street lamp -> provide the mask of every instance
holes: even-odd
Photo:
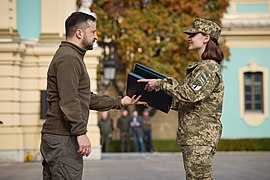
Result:
[[[109,85],[110,81],[115,79],[116,70],[115,61],[111,59],[108,60],[104,62],[103,76],[104,80],[103,78],[103,84],[107,87]]]
[[[108,87],[111,81],[115,79],[116,70],[116,66],[115,62],[117,57],[116,53],[116,47],[113,41],[111,39],[109,42],[108,38],[106,41],[100,43],[100,45],[103,49],[103,57],[102,64],[103,62],[102,80],[102,84],[106,87]]]
[[[112,82],[112,84],[119,95],[123,95],[123,93],[117,84],[115,77],[117,68],[116,63],[117,59],[118,61],[117,49],[116,45],[111,39],[110,41],[102,42],[101,41],[100,45],[103,49],[103,58],[102,62],[103,64],[102,79],[102,83],[103,85],[107,90],[108,86],[109,88],[110,82]]]

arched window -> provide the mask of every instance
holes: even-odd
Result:
[[[246,123],[251,126],[258,126],[262,124],[267,117],[268,115],[268,88],[267,84],[268,80],[268,69],[257,65],[256,62],[252,62],[246,67],[240,69],[239,72],[239,78],[240,100],[240,117],[245,120]]]
[[[263,73],[261,72],[245,72],[244,75],[244,96],[245,112],[263,112]]]

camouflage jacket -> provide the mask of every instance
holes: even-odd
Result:
[[[162,90],[173,97],[173,102],[172,109],[177,110],[179,119],[178,122],[177,143],[181,145],[200,145],[217,147],[216,146],[221,136],[222,130],[222,125],[220,120],[222,111],[222,107],[224,90],[224,86],[221,73],[221,66],[213,60],[205,60],[196,62],[187,68],[187,74],[182,84],[180,84],[174,79],[170,77],[160,80],[162,79],[157,80],[155,91]]]

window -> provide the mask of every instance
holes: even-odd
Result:
[[[256,62],[252,62],[247,66],[239,69],[239,74],[240,106],[240,117],[250,126],[258,126],[262,124],[268,116],[268,84],[267,86],[268,79],[268,68],[263,67],[259,66]]]
[[[244,73],[244,90],[245,108],[245,112],[252,111],[264,112],[263,111],[263,76],[262,72],[248,72]]]

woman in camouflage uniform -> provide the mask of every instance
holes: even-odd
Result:
[[[187,75],[182,84],[180,84],[174,79],[170,77],[163,79],[153,79],[141,80],[138,82],[147,82],[145,89],[149,91],[155,90],[157,91],[162,90],[174,98],[173,109],[177,110],[179,119],[178,123],[177,142],[182,148],[185,171],[187,180],[209,180],[213,179],[212,164],[213,155],[215,154],[217,145],[222,133],[222,125],[220,120],[222,111],[222,106],[224,90],[224,86],[221,73],[221,63],[223,59],[223,53],[219,46],[218,41],[221,30],[217,24],[209,20],[197,18],[193,23],[193,27],[184,31],[184,33],[188,34],[189,47],[187,48],[190,50],[196,51],[199,57],[199,60],[187,68]]]

